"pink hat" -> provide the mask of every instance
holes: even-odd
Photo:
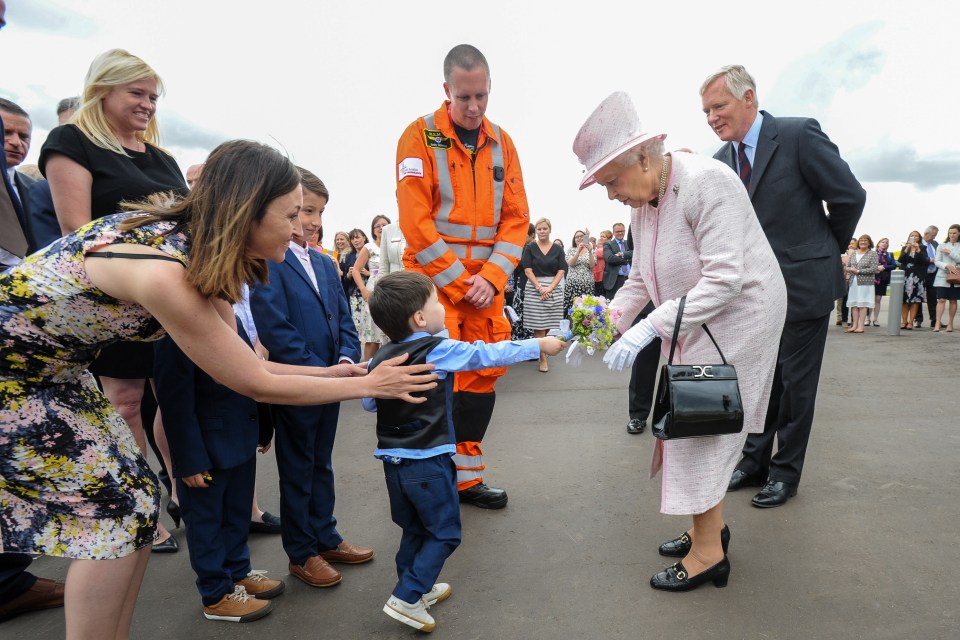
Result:
[[[644,132],[634,106],[629,96],[623,92],[615,92],[605,99],[594,111],[581,128],[574,141],[573,149],[579,160],[586,168],[585,174],[580,184],[581,190],[595,183],[594,174],[611,161],[632,148],[651,139],[664,139],[666,134],[653,134]]]

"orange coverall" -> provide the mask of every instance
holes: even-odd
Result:
[[[521,256],[529,224],[529,213],[519,160],[511,138],[484,117],[474,156],[457,138],[448,110],[449,100],[436,111],[416,120],[402,133],[397,150],[397,191],[400,227],[407,242],[403,258],[405,268],[426,274],[433,279],[446,312],[446,326],[453,340],[496,342],[510,339],[511,325],[503,315],[503,288]],[[494,409],[496,379],[506,373],[505,367],[456,374],[454,412],[458,490],[463,490],[482,482],[483,461],[481,443]],[[480,311],[462,299],[469,289],[464,280],[478,274],[492,284],[497,292],[493,305]]]

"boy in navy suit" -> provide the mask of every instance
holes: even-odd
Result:
[[[452,417],[454,375],[450,373],[506,366],[539,357],[541,353],[556,356],[565,345],[560,339],[549,337],[486,344],[480,340],[472,344],[434,335],[444,330],[445,311],[432,280],[420,272],[402,271],[385,275],[378,281],[370,299],[370,312],[374,321],[392,341],[379,349],[368,365],[371,371],[384,360],[406,353],[410,364],[434,363],[439,385],[424,394],[428,400],[422,404],[364,399],[364,408],[377,411],[377,448],[373,454],[383,462],[393,521],[404,530],[396,558],[398,581],[383,611],[396,620],[425,632],[434,631],[435,621],[426,610],[429,606],[446,599],[452,591],[448,583],[435,583],[446,559],[461,543],[461,528],[455,464],[452,458],[457,449]]]
[[[308,171],[301,169],[303,196],[299,217],[302,228],[293,238],[283,263],[268,262],[269,282],[251,289],[251,310],[261,344],[269,351],[269,360],[286,364],[324,367],[360,361],[359,341],[335,265],[330,258],[310,249],[305,241],[320,228],[329,193],[321,180]],[[338,584],[343,576],[329,563],[336,562],[355,564],[369,561],[374,555],[373,549],[346,543],[337,531],[334,510],[335,499],[332,454],[339,412],[339,403],[308,407],[273,406],[276,431],[276,454],[280,483],[282,544],[289,559],[289,572],[310,586],[327,587]]]
[[[189,552],[207,619],[246,622],[263,617],[273,609],[270,599],[282,593],[285,586],[282,581],[267,579],[262,571],[252,571],[247,543],[256,471],[255,451],[266,452],[270,445],[272,427],[268,408],[219,384],[195,365],[167,336],[155,345],[155,377],[158,400],[170,449],[182,517],[185,521]],[[246,334],[238,323],[238,334],[250,344]]]

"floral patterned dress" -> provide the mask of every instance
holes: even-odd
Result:
[[[359,315],[354,317],[358,332],[359,340],[364,343],[377,343],[381,344],[387,341],[384,334],[374,322],[370,313],[368,303],[360,297]],[[370,254],[366,268],[370,273],[365,285],[368,290],[372,294],[376,281],[379,276],[381,257],[380,248],[374,242],[370,242],[364,246]]]
[[[590,265],[590,254],[586,252],[581,252],[574,266],[570,267],[567,272],[564,291],[564,318],[568,317],[574,301],[577,297],[584,295],[593,295],[595,288],[592,269]],[[566,251],[565,257],[568,261],[577,252],[577,247],[572,247]]]
[[[157,481],[142,455],[127,425],[100,392],[87,368],[103,347],[121,340],[156,340],[165,334],[158,322],[140,305],[116,300],[90,284],[82,263],[87,252],[106,245],[137,244],[153,247],[186,264],[189,239],[182,233],[161,234],[172,231],[173,222],[157,222],[129,231],[117,231],[118,223],[134,214],[126,213],[99,218],[0,274],[0,552],[20,552],[86,559],[121,558],[152,542],[159,512],[160,493]]]

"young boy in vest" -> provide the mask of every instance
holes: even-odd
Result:
[[[434,389],[424,393],[425,403],[413,404],[401,401],[364,399],[364,407],[377,413],[377,447],[373,455],[383,461],[393,521],[404,530],[396,558],[398,581],[383,611],[398,621],[425,632],[433,631],[436,621],[426,610],[430,605],[445,600],[452,592],[449,584],[435,582],[445,561],[461,542],[461,529],[455,465],[451,457],[457,449],[452,419],[453,373],[505,366],[539,357],[540,353],[556,356],[564,346],[563,341],[552,337],[488,344],[478,341],[472,344],[434,335],[444,330],[445,312],[432,281],[425,275],[407,270],[382,276],[369,299],[371,318],[392,341],[378,351],[368,364],[371,371],[382,361],[406,353],[410,355],[406,364],[434,363],[440,384]]]

